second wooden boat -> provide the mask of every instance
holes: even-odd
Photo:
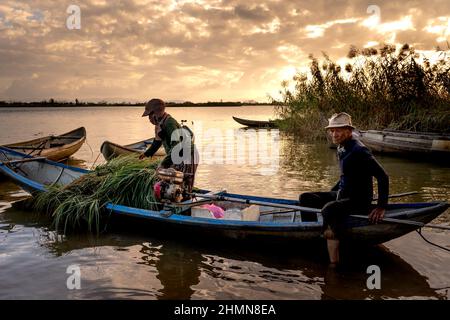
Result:
[[[258,120],[254,120],[244,119],[236,117],[233,116],[233,119],[240,124],[241,124],[248,127],[269,128],[274,128],[277,126],[276,125],[275,121],[271,120],[265,121]]]
[[[121,145],[108,141],[103,142],[100,149],[102,154],[106,160],[110,160],[118,156],[123,155],[134,153],[143,153],[153,142],[154,138],[150,138],[145,140],[126,145]],[[162,156],[166,155],[164,148],[161,147],[155,154],[155,156]]]
[[[360,131],[360,138],[363,143],[373,151],[382,153],[407,156],[431,157],[435,159],[450,159],[450,134],[427,133],[403,131],[385,130],[381,131],[377,130]]]
[[[86,139],[86,130],[83,126],[69,132],[56,136],[52,135],[32,140],[3,145],[6,147],[31,156],[36,156],[45,157],[54,161],[60,161],[69,157],[79,150]]]

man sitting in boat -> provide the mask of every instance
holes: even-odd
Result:
[[[198,164],[198,156],[194,142],[194,136],[191,130],[183,125],[183,127],[169,114],[165,112],[165,104],[163,100],[159,99],[151,99],[146,105],[142,117],[148,116],[149,120],[155,127],[155,138],[151,146],[138,158],[142,160],[146,157],[152,157],[163,144],[167,156],[161,161],[160,168],[174,168],[175,170],[183,172],[186,191],[190,193],[193,187],[195,174]],[[189,141],[186,149],[190,152],[190,156],[183,157],[183,146],[173,149],[186,138]]]
[[[329,120],[329,125],[325,128],[331,136],[333,143],[338,144],[337,153],[341,172],[340,179],[330,192],[312,192],[300,194],[300,202],[302,206],[318,208],[322,208],[322,213],[324,220],[324,236],[327,240],[328,251],[331,263],[334,267],[339,261],[339,240],[342,234],[345,217],[351,214],[369,214],[369,219],[372,223],[376,223],[383,219],[388,200],[389,188],[389,178],[382,166],[377,162],[368,148],[364,144],[354,137],[352,133],[354,128],[349,114],[343,112],[333,115]],[[378,199],[376,207],[372,209],[373,189],[373,176],[378,180]]]

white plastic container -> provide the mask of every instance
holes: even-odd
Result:
[[[224,211],[224,217],[219,220],[226,220],[249,221],[259,221],[260,211],[260,207],[257,205],[251,205],[245,208],[230,208]],[[195,207],[191,208],[191,216],[194,217],[207,218],[216,219],[212,213],[207,209],[203,208],[199,207]]]

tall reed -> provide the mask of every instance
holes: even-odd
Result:
[[[280,117],[279,126],[286,130],[310,137],[323,137],[323,127],[326,123],[326,119],[336,112],[346,112],[352,115],[355,124],[361,129],[395,129],[419,131],[450,132],[450,50],[440,52],[438,59],[432,62],[406,44],[397,49],[392,45],[383,45],[380,49],[370,48],[359,49],[353,46],[349,50],[348,57],[351,61],[344,67],[339,66],[324,53],[322,61],[310,55],[310,69],[308,73],[301,73],[294,76],[295,90],[289,90],[287,81],[282,83],[282,101],[278,101],[277,111]]]

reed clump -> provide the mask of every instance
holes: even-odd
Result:
[[[410,45],[406,44],[399,48],[389,45],[383,45],[380,49],[371,48],[359,49],[352,46],[348,54],[350,61],[347,65],[342,67],[332,60],[324,53],[322,61],[310,55],[310,72],[297,74],[294,78],[295,90],[288,90],[288,82],[282,82],[282,101],[278,101],[277,109],[280,119],[279,126],[288,131],[315,138],[324,137],[323,128],[330,116],[336,112],[348,112],[359,129],[391,129],[417,131],[450,132],[450,50],[438,52],[438,58],[432,62],[423,55],[418,54]]]
[[[153,191],[153,186],[157,178],[155,173],[160,161],[140,161],[134,154],[115,158],[107,163],[96,167],[93,171],[80,177],[69,184],[64,186],[57,185],[48,187],[47,192],[40,193],[35,196],[33,206],[38,212],[43,212],[51,216],[56,229],[64,228],[64,232],[80,229],[99,232],[110,214],[104,209],[107,203],[118,204],[140,208],[153,210],[157,209],[157,203]]]

